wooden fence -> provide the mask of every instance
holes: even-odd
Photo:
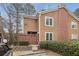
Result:
[[[36,34],[19,34],[18,37],[19,40],[23,41],[27,41],[31,44],[38,44],[39,40],[39,36]]]

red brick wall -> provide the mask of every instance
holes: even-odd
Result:
[[[62,40],[68,39],[68,25],[69,19],[68,18],[69,16],[67,12],[64,8],[60,8],[58,11],[58,21],[59,19],[58,26],[58,38],[60,39],[64,39]]]
[[[45,32],[53,32],[54,34],[54,39],[57,40],[67,40],[71,39],[71,36],[73,32],[77,32],[75,33],[79,34],[79,31],[79,29],[78,31],[79,27],[79,21],[69,14],[67,10],[64,8],[59,8],[58,10],[49,12],[47,13],[41,14],[40,19],[40,41],[44,41],[45,39]],[[45,26],[45,16],[49,16],[54,18],[54,24],[55,22],[54,27],[49,27]],[[78,24],[78,28],[78,29],[74,30],[70,28],[72,27],[70,26],[72,21],[73,21],[73,20],[77,22]],[[78,39],[79,37],[79,36],[78,34]]]
[[[38,24],[38,19],[26,18],[24,18],[24,33],[25,33],[29,32],[27,31],[38,32],[39,29]]]

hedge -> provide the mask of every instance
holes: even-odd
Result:
[[[40,48],[42,49],[46,49],[54,51],[62,55],[69,56],[79,56],[79,41],[42,41],[40,44]]]
[[[29,42],[27,41],[20,41],[18,42],[16,41],[12,43],[15,45],[25,46],[29,45]]]

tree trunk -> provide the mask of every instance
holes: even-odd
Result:
[[[0,31],[1,37],[0,35],[1,42],[0,43],[4,42],[3,41],[3,28],[2,21],[2,17],[0,15]]]
[[[18,23],[19,19],[19,15],[18,12],[19,14],[18,10],[19,12],[18,8],[18,6],[16,11],[17,11],[16,23],[16,36],[17,44],[19,45],[18,35],[19,29],[19,24]]]
[[[12,28],[13,30],[12,25],[11,16],[9,14],[9,44],[13,44],[13,39],[14,41],[13,35]]]

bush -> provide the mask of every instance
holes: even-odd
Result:
[[[46,42],[41,42],[40,47],[42,49],[46,49]]]
[[[44,41],[40,43],[40,48],[42,49],[46,49],[54,51],[62,55],[69,56],[79,56],[79,41]]]
[[[25,46],[29,45],[29,42],[27,41],[21,41],[17,42],[13,42],[14,45],[18,45],[19,44],[21,46]]]

